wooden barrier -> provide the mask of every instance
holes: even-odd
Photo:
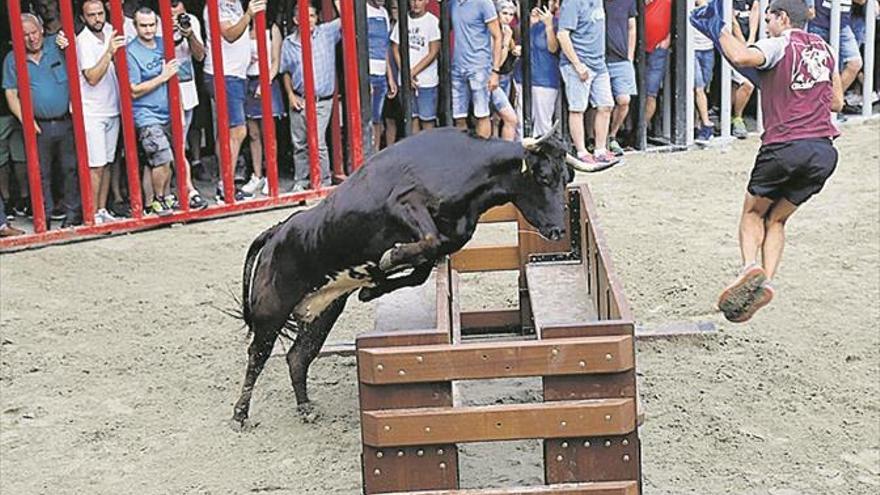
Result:
[[[480,222],[518,222],[517,244],[467,247],[439,266],[429,282],[419,287],[404,289],[378,300],[375,331],[359,336],[356,342],[361,411],[363,485],[365,494],[389,493],[452,494],[573,494],[636,495],[641,492],[641,481],[633,320],[596,219],[596,210],[585,185],[569,190],[568,214],[570,227],[567,237],[557,242],[544,242],[510,205],[487,211]],[[459,490],[458,443],[542,439],[546,486],[499,489]],[[458,298],[458,272],[477,272],[499,270],[519,270],[520,308],[461,313]],[[455,405],[454,381],[542,376],[543,403],[466,406]],[[469,335],[516,327],[523,336],[513,341],[468,341]]]

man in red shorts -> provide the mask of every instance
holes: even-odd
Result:
[[[772,0],[765,15],[769,37],[748,45],[732,35],[728,25],[721,29],[718,41],[724,55],[736,66],[758,69],[763,98],[762,107],[765,132],[747,189],[739,229],[739,240],[744,267],[739,277],[721,293],[718,305],[727,319],[734,322],[744,322],[774,298],[774,289],[771,284],[783,252],[785,223],[798,207],[820,191],[835,169],[838,155],[831,140],[840,134],[832,119],[832,111],[840,111],[844,104],[840,80],[832,50],[821,37],[803,30],[807,17],[807,8],[804,0]],[[763,265],[756,263],[760,251]]]

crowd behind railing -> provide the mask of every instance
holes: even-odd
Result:
[[[369,108],[374,153],[400,137],[439,125],[444,80],[450,84],[452,124],[510,140],[523,137],[523,72],[530,74],[530,134],[543,135],[563,112],[567,113],[566,129],[579,159],[596,165],[620,161],[637,125],[629,110],[641,93],[645,109],[636,116],[650,125],[655,119],[674,43],[673,0],[581,0],[530,0],[527,10],[511,0],[449,0],[452,49],[448,78],[440,73],[441,35],[440,6],[436,0],[409,0],[406,27],[409,49],[402,54],[396,0],[353,0],[365,2],[368,63],[359,73],[369,81]],[[224,185],[214,179],[216,161],[202,154],[212,152],[217,114],[210,26],[205,1],[171,0],[173,34],[163,37],[156,0],[124,0],[124,32],[116,32],[109,21],[109,6],[101,0],[75,0],[76,33],[63,33],[57,0],[23,0],[21,18],[35,124],[44,211],[50,220],[68,228],[84,221],[64,50],[76,50],[95,225],[131,216],[129,194],[142,195],[146,215],[168,216],[183,202],[196,210],[224,200]],[[300,22],[294,1],[210,0],[218,4],[231,160],[236,169],[235,201],[269,194],[261,126],[264,99],[271,99],[272,116],[285,132],[278,132],[278,168],[289,180],[284,189],[292,193],[332,184],[333,176],[327,138],[339,129],[332,129],[342,31],[339,17],[320,10],[332,2],[310,3],[308,21],[316,119],[319,179],[310,177],[309,140]],[[2,84],[6,98],[0,98],[0,211],[0,237],[23,233],[7,222],[31,213],[16,60],[11,47],[8,26],[4,26]],[[718,134],[718,54],[711,41],[693,31],[695,140],[706,143]],[[842,80],[849,105],[860,105],[865,32],[867,0],[840,0],[839,57]],[[734,70],[731,130],[733,137],[746,138],[754,86]],[[762,9],[759,0],[733,0],[733,35],[752,43],[760,36]],[[134,120],[141,168],[140,191],[126,191],[121,132],[125,118]],[[175,112],[181,112],[186,146],[184,187],[173,188],[175,156],[171,128]],[[132,101],[131,115],[122,115],[114,54],[124,49]],[[817,0],[808,29],[830,41],[832,2]],[[262,95],[257,37],[266,39],[271,95]],[[644,12],[644,71],[637,78],[638,13]],[[175,79],[181,108],[172,108],[168,89]],[[260,12],[267,12],[266,32],[258,33],[254,20]],[[520,43],[521,22],[528,22],[528,50]],[[175,59],[165,60],[164,43],[174,43]],[[409,81],[400,81],[400,66],[409,65]],[[526,50],[531,64],[524,72],[520,58]]]

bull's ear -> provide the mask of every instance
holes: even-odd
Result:
[[[527,162],[524,158],[522,161],[521,173],[524,174],[528,173],[529,167]]]

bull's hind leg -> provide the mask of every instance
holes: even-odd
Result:
[[[248,417],[250,404],[254,386],[272,350],[278,334],[274,327],[271,328],[267,326],[256,324],[253,329],[253,338],[248,350],[248,363],[240,397],[235,404],[233,420],[239,427],[243,426],[245,421]]]
[[[311,406],[307,391],[307,377],[309,366],[318,355],[328,335],[344,308],[349,294],[345,294],[335,300],[314,320],[310,323],[299,322],[300,328],[296,340],[287,353],[287,359],[291,380],[297,403],[297,407],[301,414],[308,416],[311,412]]]

